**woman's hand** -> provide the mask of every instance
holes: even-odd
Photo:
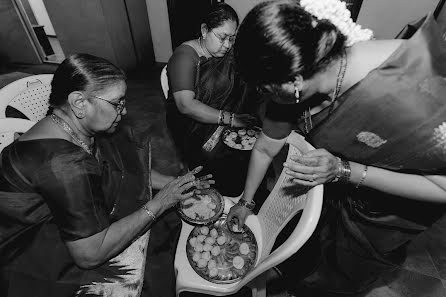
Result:
[[[244,226],[247,216],[251,214],[251,211],[250,211],[244,206],[238,204],[234,204],[236,205],[232,206],[228,214],[227,219],[227,224],[231,231],[233,230],[232,227],[233,225],[237,225],[239,230],[240,229]]]
[[[288,169],[286,173],[294,178],[294,181],[299,184],[309,186],[313,186],[326,183],[332,181],[336,176],[338,172],[338,159],[333,155],[324,149],[315,149],[301,156],[292,156],[291,160],[295,162],[284,163],[284,167]]]
[[[237,128],[241,127],[245,127],[252,126],[256,123],[257,119],[253,116],[249,114],[234,114],[233,127],[237,127]]]
[[[195,194],[200,192],[199,188],[200,189],[210,188],[210,184],[216,183],[212,180],[211,181],[212,175],[210,174],[202,177],[196,178],[194,175],[201,171],[203,167],[199,166],[194,169],[186,174],[177,178],[170,182],[159,191],[154,197],[153,202],[158,202],[160,205],[160,214],[166,210],[175,205],[180,201],[189,198]],[[197,190],[191,190],[194,186]]]

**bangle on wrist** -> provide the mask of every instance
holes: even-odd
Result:
[[[151,219],[153,221],[157,220],[156,219],[156,217],[154,213],[149,209],[148,209],[147,205],[144,205],[140,208],[143,210],[144,210]]]
[[[255,202],[253,201],[248,202],[244,199],[240,199],[237,204],[238,205],[242,206],[247,208],[247,209],[252,211],[253,210],[255,206]]]
[[[357,189],[362,185],[365,180],[367,175],[368,167],[366,164],[364,167],[364,169],[362,173],[361,179],[360,180],[355,187]]]
[[[234,120],[234,117],[235,115],[236,114],[232,113],[230,115],[230,127],[233,128],[234,126],[234,122],[233,124]]]
[[[219,110],[218,123],[216,124],[221,125],[225,124],[224,123],[224,115],[223,110]]]
[[[338,167],[336,177],[331,181],[334,182],[348,183],[350,179],[351,174],[351,170],[349,162],[341,159],[338,157],[337,156],[338,162]]]
[[[334,182],[333,183],[340,181],[339,180],[341,176],[342,166],[342,161],[339,157],[335,157],[337,158],[337,170],[335,178],[330,182]]]
[[[350,181],[351,171],[350,165],[348,161],[344,160],[342,160],[342,165],[343,171],[341,176],[340,181],[344,183],[348,183]]]

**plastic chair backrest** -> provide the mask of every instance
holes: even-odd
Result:
[[[262,234],[262,252],[255,268],[246,275],[237,287],[241,288],[255,278],[267,270],[279,264],[297,252],[311,236],[315,229],[319,219],[322,207],[323,195],[323,186],[321,185],[312,188],[308,188],[294,185],[289,175],[288,176],[283,169],[273,189],[259,211],[258,217]],[[292,132],[287,140],[289,147],[287,158],[287,162],[292,162],[289,158],[293,155],[304,153],[314,148],[305,141],[303,137],[295,132]],[[280,232],[293,217],[301,210],[303,210],[299,221],[293,232],[282,245],[270,253],[276,239]]]
[[[0,120],[0,152],[7,146],[14,141],[15,137],[15,133],[24,133],[30,129],[36,122],[24,119],[10,118],[4,118]]]
[[[160,76],[160,80],[161,86],[166,100],[168,98],[168,94],[169,88],[167,72],[167,64],[162,70]]]
[[[16,109],[25,115],[29,119],[36,122],[45,117],[49,107],[48,101],[51,90],[51,82],[54,74],[42,74],[40,75],[35,75],[22,78],[11,83],[0,89],[0,118],[6,118],[6,108],[8,105]]]

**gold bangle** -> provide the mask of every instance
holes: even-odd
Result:
[[[342,171],[342,161],[339,157],[335,157],[337,158],[337,172],[335,177],[331,182],[335,183],[339,181],[341,177]]]
[[[230,116],[230,127],[233,128],[234,126],[234,124],[233,123],[235,114],[233,113],[231,113]]]
[[[221,110],[220,109],[218,118],[218,122],[217,124],[219,125],[223,125],[224,123],[224,117],[223,110]]]
[[[365,180],[367,175],[368,167],[366,164],[364,167],[364,170],[363,170],[361,178],[357,185],[354,187],[357,189],[360,187]]]
[[[341,182],[346,184],[350,181],[351,171],[350,165],[348,161],[344,160],[340,160],[342,161],[342,169],[343,167],[342,174],[340,180]]]
[[[140,208],[143,209],[152,220],[153,221],[157,220],[156,219],[156,216],[155,215],[152,211],[148,209],[147,205],[144,205]]]

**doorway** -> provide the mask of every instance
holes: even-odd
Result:
[[[66,58],[48,14],[43,0],[15,0],[22,16],[25,24],[34,38],[33,39],[43,62],[59,64]]]

